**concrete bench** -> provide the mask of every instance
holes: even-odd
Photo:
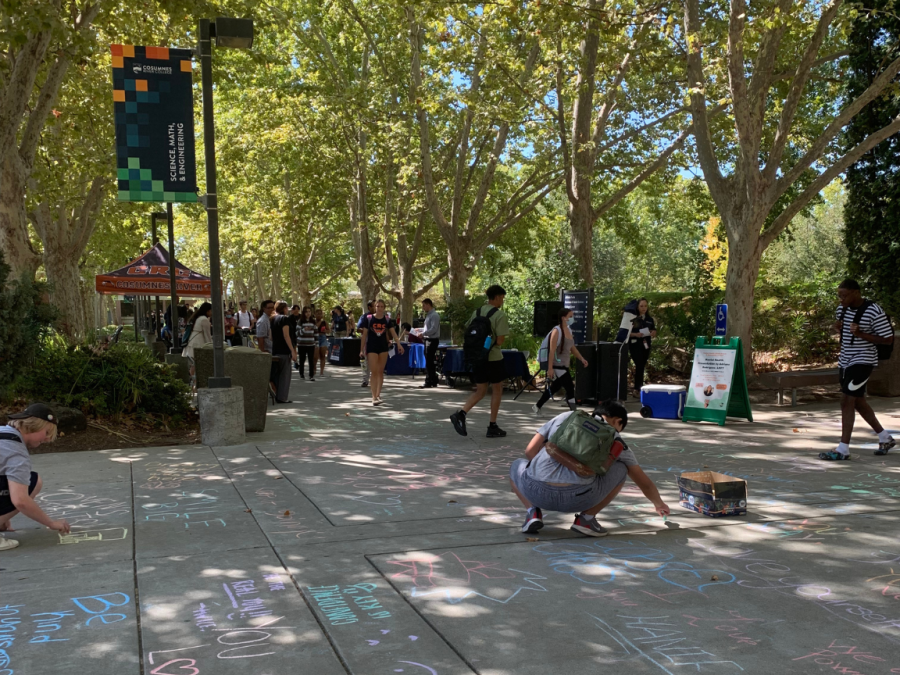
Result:
[[[784,405],[784,390],[787,388],[791,389],[791,407],[796,406],[796,393],[798,388],[821,385],[834,384],[839,381],[839,372],[837,368],[828,370],[797,371],[789,372],[771,372],[760,375],[760,380],[764,383],[778,389],[778,405]]]

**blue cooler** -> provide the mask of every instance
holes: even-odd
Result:
[[[686,387],[681,385],[644,385],[641,390],[640,400],[642,406],[640,412],[641,416],[645,418],[681,419],[686,397]]]

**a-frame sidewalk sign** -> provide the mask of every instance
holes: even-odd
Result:
[[[753,421],[744,366],[742,344],[739,337],[733,337],[726,343],[723,337],[697,337],[691,377],[683,414],[683,421],[705,421],[725,425],[726,417],[743,418]]]

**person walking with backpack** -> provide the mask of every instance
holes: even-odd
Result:
[[[584,367],[588,367],[588,363],[575,346],[570,326],[575,322],[573,309],[563,308],[558,312],[558,325],[553,328],[544,339],[539,352],[539,359],[541,363],[541,368],[547,370],[547,377],[550,383],[539,400],[532,408],[534,413],[538,414],[545,403],[558,391],[563,387],[566,392],[566,401],[571,411],[576,409],[574,386],[570,370],[571,354],[579,359]]]
[[[501,347],[510,331],[507,316],[501,309],[504,303],[506,292],[500,285],[492,285],[486,291],[488,301],[473,314],[465,330],[464,349],[466,363],[471,366],[473,379],[476,384],[476,391],[471,394],[461,409],[449,417],[455,429],[462,436],[467,436],[466,418],[469,411],[486,395],[489,384],[491,388],[490,421],[486,435],[489,438],[504,437],[508,434],[497,425],[497,419],[503,392],[503,383],[507,378],[506,370]]]
[[[820,459],[830,461],[850,460],[849,445],[857,412],[878,435],[879,446],[874,455],[885,455],[896,446],[896,441],[881,425],[866,398],[866,384],[878,361],[889,359],[893,347],[894,335],[890,320],[879,305],[862,297],[860,286],[854,279],[845,279],[837,289],[841,305],[837,308],[835,328],[840,337],[839,376],[841,392],[842,432],[840,441],[835,450],[818,454]]]
[[[571,530],[593,537],[606,536],[609,532],[597,522],[595,516],[613,501],[621,490],[627,477],[635,483],[661,516],[668,516],[671,510],[662,499],[655,484],[640,467],[634,454],[620,436],[627,424],[627,412],[620,402],[611,401],[596,408],[592,416],[581,410],[562,413],[543,425],[528,444],[524,458],[515,460],[511,465],[510,478],[512,489],[528,511],[521,532],[533,535],[543,527],[542,510],[576,514]]]

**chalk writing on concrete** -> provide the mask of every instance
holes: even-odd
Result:
[[[392,616],[372,594],[377,588],[376,584],[361,583],[342,588],[338,585],[314,587],[307,587],[307,591],[315,601],[317,606],[333,626],[351,624],[360,621],[355,612],[357,609],[373,619],[382,619]]]
[[[724,659],[695,645],[692,640],[679,629],[680,625],[668,620],[669,616],[649,617],[618,616],[617,621],[625,623],[620,630],[605,621],[593,615],[589,615],[600,629],[616,642],[626,653],[627,657],[645,659],[668,675],[684,672],[683,666],[692,666],[690,672],[722,673],[744,671],[743,667],[736,662]]]

